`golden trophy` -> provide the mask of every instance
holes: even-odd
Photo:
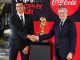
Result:
[[[44,17],[40,17],[40,35],[41,35],[45,34],[45,30],[44,32],[46,25],[46,18]],[[46,40],[41,41],[43,42],[47,42],[48,43],[50,41]]]
[[[44,30],[46,23],[46,18],[44,17],[40,17],[40,35],[44,34],[45,33]]]

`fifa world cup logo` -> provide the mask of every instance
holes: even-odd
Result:
[[[44,34],[45,33],[44,30],[46,23],[46,18],[44,17],[40,17],[40,35]]]

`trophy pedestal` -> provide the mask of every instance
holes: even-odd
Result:
[[[48,45],[42,44],[44,45],[40,44],[41,45],[38,44],[36,45],[31,45],[30,48],[30,60],[50,60],[50,46]],[[47,44],[48,44],[48,43],[47,42]]]

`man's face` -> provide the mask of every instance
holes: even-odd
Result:
[[[19,14],[23,13],[24,11],[24,7],[23,3],[17,3],[16,5],[16,9]]]
[[[58,13],[60,20],[65,20],[67,17],[68,12],[62,9],[57,11],[59,12]]]

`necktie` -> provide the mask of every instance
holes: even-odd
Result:
[[[60,22],[60,31],[61,31],[63,24],[63,22]]]
[[[61,28],[63,26],[63,22],[61,22]]]
[[[23,18],[21,14],[20,18],[23,25]]]

